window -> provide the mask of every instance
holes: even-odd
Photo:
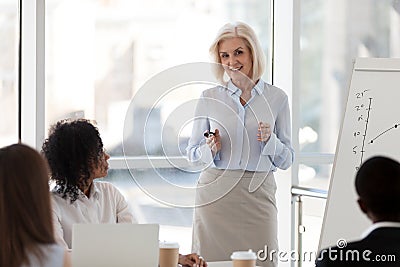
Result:
[[[398,1],[390,0],[377,1],[373,0],[340,1],[302,0],[300,14],[300,100],[299,135],[300,151],[306,153],[334,153],[350,82],[354,59],[358,57],[400,57],[400,5]],[[313,168],[315,173],[315,177],[328,177],[327,168]],[[309,171],[303,172],[299,171],[300,179],[308,175]]]
[[[124,123],[128,120],[133,120],[133,128],[143,126],[143,115],[155,103],[144,103],[139,107],[135,107],[135,112],[126,117],[126,112],[132,98],[151,77],[169,68],[186,63],[204,61],[209,61],[208,48],[217,31],[224,23],[234,20],[243,20],[253,26],[263,42],[267,56],[271,53],[271,38],[270,5],[268,1],[260,0],[243,3],[242,1],[146,1],[115,0],[103,1],[83,1],[49,0],[46,4],[46,117],[47,127],[60,119],[70,117],[84,117],[96,120],[107,148],[111,155],[122,156],[121,140]],[[162,119],[166,117],[168,108],[155,109],[152,126],[155,131],[159,130]],[[180,98],[181,102],[190,97],[198,97],[198,91],[193,91]],[[269,68],[265,75],[265,80],[270,80],[271,61],[269,56]],[[161,148],[157,147],[151,154],[156,155]],[[138,147],[136,155],[143,155]]]
[[[19,35],[18,6],[18,1],[10,1],[0,1],[0,34],[2,55],[0,58],[0,106],[2,110],[0,114],[0,147],[12,144],[18,142],[18,84],[17,80],[18,76],[18,57]]]

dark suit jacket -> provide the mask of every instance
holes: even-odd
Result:
[[[362,240],[348,243],[344,248],[332,247],[321,250],[316,261],[316,267],[323,267],[332,266],[339,267],[346,267],[350,266],[355,267],[361,266],[366,267],[378,266],[393,267],[400,267],[400,228],[396,227],[382,227],[374,230]]]

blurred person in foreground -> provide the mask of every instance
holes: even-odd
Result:
[[[76,120],[65,120],[57,122],[50,130],[49,135],[42,146],[42,150],[49,163],[51,174],[51,178],[56,184],[51,193],[53,205],[53,223],[56,235],[56,241],[66,248],[72,249],[72,228],[74,223],[137,223],[128,203],[118,189],[110,183],[95,180],[107,176],[109,155],[105,152],[99,131],[89,120],[80,119]],[[179,263],[184,266],[207,266],[203,258],[195,253],[179,256]]]
[[[69,254],[63,246],[57,245],[55,240],[52,222],[51,205],[48,180],[48,167],[44,158],[35,150],[23,144],[15,144],[0,149],[0,266],[9,267],[71,267]]]
[[[278,169],[290,168],[295,154],[291,144],[291,124],[288,97],[284,91],[263,81],[261,77],[265,69],[265,57],[257,36],[250,26],[241,22],[225,24],[220,30],[210,48],[210,53],[215,63],[215,74],[221,85],[205,90],[201,95],[196,108],[191,137],[187,149],[187,154],[189,161],[206,165],[200,175],[196,192],[195,215],[193,225],[193,250],[211,261],[230,260],[231,252],[251,249],[256,252],[268,247],[269,251],[274,250],[278,251],[277,228],[276,186],[274,172]],[[277,259],[258,260],[257,265],[268,266],[277,266]],[[226,82],[224,76],[229,78]]]
[[[359,198],[357,201],[361,211],[374,223],[364,233],[361,240],[347,243],[344,247],[331,247],[321,250],[316,261],[316,267],[323,267],[332,266],[339,267],[352,266],[356,267],[360,266],[382,266],[389,267],[400,266],[400,163],[384,156],[376,156],[369,159],[362,164],[356,175],[355,182],[355,187]]]

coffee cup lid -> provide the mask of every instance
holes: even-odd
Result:
[[[233,260],[256,260],[257,258],[255,253],[250,249],[247,251],[236,251],[232,253],[231,258]]]
[[[162,241],[160,242],[159,243],[159,248],[179,248],[179,244],[178,242]]]

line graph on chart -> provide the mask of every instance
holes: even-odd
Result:
[[[384,128],[370,127],[377,124],[373,120],[375,99],[371,95],[373,94],[373,90],[369,89],[364,89],[355,93],[354,97],[355,103],[354,107],[355,115],[355,122],[354,120],[355,129],[352,133],[355,142],[352,150],[353,155],[359,157],[358,164],[354,167],[356,172],[365,160],[365,156],[372,153],[368,153],[371,146],[376,145],[380,146],[379,142],[385,142],[385,136],[392,134],[396,130],[400,130],[400,124],[398,119],[397,122],[390,122],[391,117],[387,116],[386,122],[382,122],[382,116],[378,124],[385,126]],[[397,131],[398,136],[400,141],[400,131]],[[381,151],[387,153],[391,151]]]

